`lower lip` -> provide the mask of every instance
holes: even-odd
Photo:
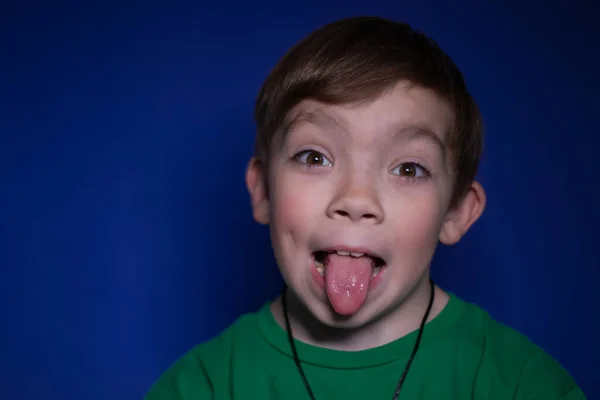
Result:
[[[314,257],[311,257],[311,272],[314,281],[320,289],[325,289],[325,282],[324,277],[318,271],[316,266]],[[380,270],[374,278],[370,280],[369,289],[370,291],[376,288],[381,280],[381,276],[385,273],[386,268],[384,265]]]

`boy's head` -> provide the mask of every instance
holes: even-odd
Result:
[[[292,293],[322,322],[331,326],[358,327],[392,311],[410,295],[426,287],[430,263],[438,241],[448,244],[456,243],[483,211],[485,200],[483,189],[474,181],[482,147],[482,123],[476,106],[466,88],[460,71],[433,41],[406,25],[377,18],[352,18],[330,24],[318,30],[292,48],[269,75],[258,97],[255,113],[258,131],[255,154],[248,167],[247,178],[255,220],[271,226],[271,238],[277,262]]]

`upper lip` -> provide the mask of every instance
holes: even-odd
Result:
[[[366,247],[355,247],[343,245],[338,245],[336,246],[330,246],[323,248],[317,251],[331,252],[342,251],[352,253],[362,253],[366,255],[371,257],[380,259],[380,260],[384,261],[382,257],[375,251],[370,248]]]

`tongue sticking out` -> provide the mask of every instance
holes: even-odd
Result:
[[[373,258],[366,256],[361,257],[343,256],[333,253],[328,256],[324,277],[327,295],[332,306],[338,314],[347,316],[356,313],[364,303],[366,299],[374,266]]]

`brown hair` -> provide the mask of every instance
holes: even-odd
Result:
[[[311,99],[328,104],[347,104],[376,98],[399,81],[404,80],[434,91],[450,105],[454,113],[455,121],[449,136],[448,146],[453,156],[455,179],[451,207],[457,206],[475,178],[482,150],[483,134],[481,116],[473,99],[468,92],[460,70],[433,40],[411,28],[408,24],[395,22],[376,17],[356,17],[333,22],[317,30],[291,48],[273,69],[261,89],[255,107],[255,118],[257,125],[257,136],[254,155],[268,168],[272,138],[283,123],[289,111],[302,100]]]

